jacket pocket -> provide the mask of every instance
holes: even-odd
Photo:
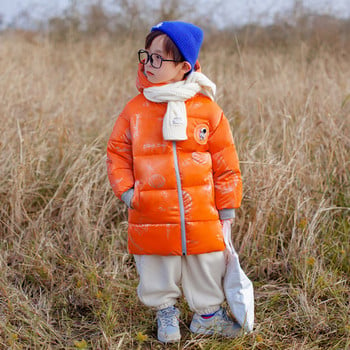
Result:
[[[139,207],[140,195],[140,190],[138,185],[136,184],[135,184],[133,196],[131,200],[131,209],[136,209],[136,211]]]

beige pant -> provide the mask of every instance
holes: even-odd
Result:
[[[200,314],[208,314],[216,311],[224,300],[223,284],[222,284],[225,271],[225,262],[224,251],[204,254],[184,256],[134,255],[138,272],[140,279],[139,284],[137,289],[139,298],[145,305],[158,309],[162,309],[175,304],[178,298],[182,296],[180,285],[191,310]]]

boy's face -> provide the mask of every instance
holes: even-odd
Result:
[[[149,60],[144,67],[144,72],[147,78],[150,82],[155,84],[162,83],[169,83],[179,81],[183,79],[185,73],[189,71],[191,68],[188,62],[181,62],[176,65],[175,62],[163,61],[160,68],[153,68]],[[164,50],[164,41],[165,35],[160,35],[153,40],[151,46],[146,50],[151,54],[155,53],[159,55],[164,59],[173,59]]]

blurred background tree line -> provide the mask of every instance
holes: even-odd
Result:
[[[208,2],[204,6],[193,0],[163,0],[155,1],[133,0],[113,0],[108,2],[104,0],[88,0],[84,1],[72,0],[61,14],[49,16],[42,19],[34,18],[31,10],[23,9],[7,27],[1,24],[3,17],[0,9],[0,26],[4,32],[21,30],[26,33],[42,33],[55,41],[79,40],[88,37],[102,36],[120,40],[124,38],[130,39],[143,37],[153,24],[166,20],[183,20],[192,22],[203,27],[208,38],[215,40],[220,38],[221,43],[226,39],[232,40],[232,34],[244,45],[263,46],[287,46],[295,42],[306,41],[310,44],[317,46],[329,46],[350,51],[350,18],[340,18],[330,14],[317,14],[306,7],[302,0],[295,0],[293,5],[287,12],[275,14],[272,21],[264,22],[263,13],[261,20],[238,25],[229,20],[230,14],[221,12],[217,1]]]

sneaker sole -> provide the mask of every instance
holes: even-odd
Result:
[[[232,334],[226,334],[218,330],[216,330],[212,328],[196,327],[197,328],[191,326],[190,324],[190,329],[192,333],[196,334],[205,335],[214,335],[214,334],[225,337],[226,338],[234,338],[240,335],[241,331],[241,328],[237,328],[237,330]]]

